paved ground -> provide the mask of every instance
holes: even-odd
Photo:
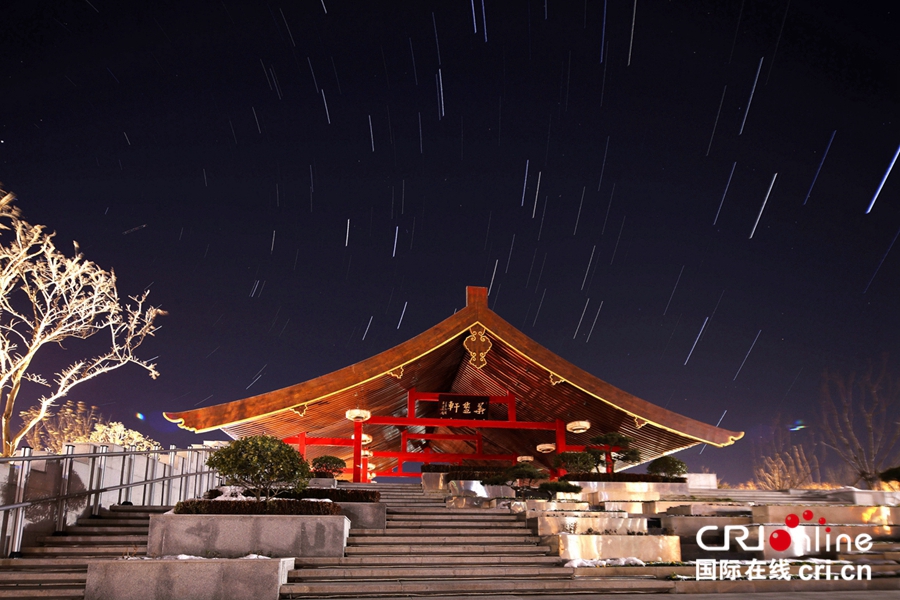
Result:
[[[647,600],[673,596],[669,594],[575,594],[551,595],[496,595],[488,594],[483,596],[431,596],[426,600],[473,600],[473,598],[491,598],[501,600],[584,600],[588,598],[599,598],[607,600]],[[895,589],[882,591],[845,591],[823,592],[789,593],[790,600],[898,600],[898,593]],[[713,598],[720,598],[724,600],[784,600],[787,594],[782,593],[732,593],[710,594],[679,594],[675,595],[679,600],[709,600]],[[403,598],[381,598],[378,600],[409,600],[408,596]],[[351,597],[343,600],[353,600]]]

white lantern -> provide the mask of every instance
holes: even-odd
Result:
[[[536,448],[538,452],[545,454],[553,452],[556,450],[556,443],[545,443],[543,444],[539,444]]]
[[[361,445],[364,446],[368,445],[368,444],[372,443],[373,439],[371,435],[363,433],[361,436]],[[351,439],[355,439],[355,435],[351,435]]]
[[[367,410],[357,408],[346,411],[345,416],[348,420],[355,422],[363,422],[369,420],[371,416],[371,412]]]
[[[362,449],[361,452],[361,457],[366,458],[371,458],[373,455],[372,451],[366,449]]]
[[[574,421],[567,423],[566,428],[569,432],[578,434],[583,433],[589,430],[592,424],[588,421],[584,420],[582,421]]]
[[[517,462],[522,463],[531,462],[535,459],[531,456],[524,455],[522,456],[518,456],[517,458]]]

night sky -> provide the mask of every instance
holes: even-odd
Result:
[[[72,396],[168,445],[225,437],[180,431],[160,413],[231,401],[305,381],[379,353],[427,329],[463,306],[467,284],[490,287],[490,307],[539,343],[600,378],[651,402],[708,423],[749,433],[730,448],[680,453],[694,471],[706,466],[732,482],[749,478],[749,441],[776,418],[815,425],[823,370],[851,371],[887,355],[900,360],[900,247],[890,250],[900,227],[900,172],[889,175],[871,211],[866,213],[900,145],[900,41],[897,14],[873,3],[750,0],[689,2],[603,0],[387,2],[121,2],[75,0],[4,3],[0,109],[0,178],[29,220],[55,229],[62,249],[77,239],[86,257],[116,272],[123,297],[150,288],[150,300],[170,312],[140,355],[158,358],[158,381],[133,365],[76,389]],[[74,343],[42,364],[47,370],[82,347]]]

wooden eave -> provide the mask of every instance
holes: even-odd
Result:
[[[344,397],[353,389],[365,391],[366,385],[417,361],[467,334],[473,326],[481,324],[499,352],[501,348],[506,357],[500,375],[511,384],[522,377],[530,377],[535,386],[549,390],[551,385],[566,391],[556,406],[545,402],[539,411],[546,420],[575,413],[576,418],[589,411],[574,402],[574,398],[593,398],[621,414],[620,419],[629,418],[639,430],[646,424],[649,430],[685,438],[683,447],[699,443],[726,446],[741,438],[743,433],[719,428],[664,409],[621,390],[570,363],[528,337],[488,308],[486,288],[468,287],[466,307],[431,328],[407,341],[367,359],[334,372],[286,388],[231,402],[182,412],[165,412],[164,416],[181,427],[198,433],[218,429],[233,429],[238,426],[293,411],[302,414],[305,408],[338,396]],[[392,407],[396,412],[405,409],[406,396],[399,395]],[[343,412],[332,417],[335,422],[343,421]],[[490,366],[492,358],[489,352],[487,359]],[[468,354],[464,353],[463,361],[468,360]],[[421,391],[450,391],[423,389]]]

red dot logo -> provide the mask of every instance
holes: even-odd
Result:
[[[797,527],[799,523],[799,517],[795,514],[789,514],[785,519],[785,523],[789,528],[793,528]]]
[[[814,514],[811,510],[807,510],[802,513],[802,515],[804,520],[809,521],[813,518]]]
[[[823,517],[818,520],[819,524],[824,525],[826,523],[826,519]]]
[[[775,551],[782,552],[786,550],[791,546],[792,540],[790,534],[785,530],[778,529],[771,533],[769,537],[769,541],[770,545]]]

